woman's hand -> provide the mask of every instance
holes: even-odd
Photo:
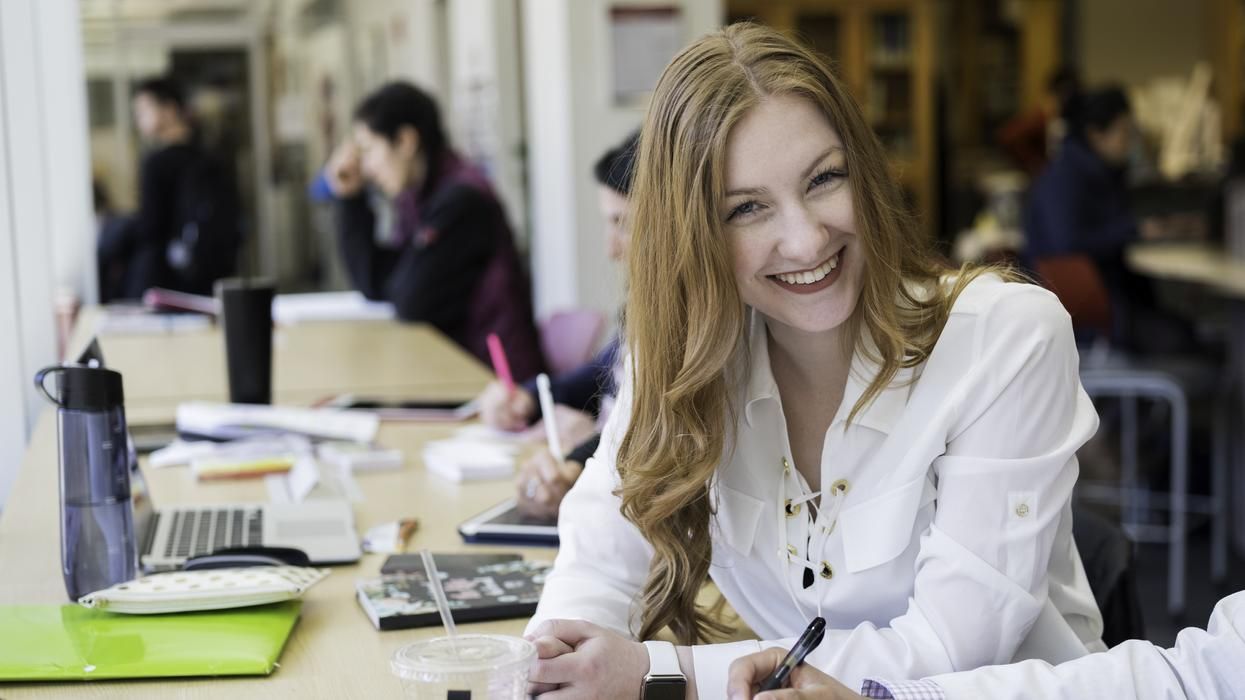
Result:
[[[555,519],[561,502],[584,468],[579,462],[567,460],[560,462],[551,455],[547,449],[542,449],[523,463],[518,476],[518,507],[520,512],[533,517],[545,519]]]
[[[536,413],[536,403],[530,394],[522,388],[508,390],[501,382],[495,381],[489,384],[479,397],[481,418],[485,424],[498,429],[512,431],[520,431],[527,427],[530,420]]]
[[[630,700],[640,697],[644,679],[649,667],[648,653],[643,644],[628,639],[594,624],[579,620],[559,620],[547,620],[537,627],[529,638],[537,645],[538,656],[531,669],[529,680],[529,692],[548,692],[550,698],[563,700],[616,698]],[[547,659],[541,653],[551,654]]]
[[[364,183],[357,146],[351,141],[347,140],[337,146],[325,165],[325,176],[328,184],[334,195],[340,198],[353,196],[362,190]]]
[[[534,638],[529,635],[528,639],[536,646],[536,658],[532,663],[532,667],[529,672],[529,681],[527,689],[527,695],[539,695],[556,689],[559,685],[548,683],[538,683],[530,680],[535,673],[536,664],[541,660],[550,659],[575,651],[572,647],[559,639],[552,637],[546,637]]]
[[[829,676],[806,664],[801,664],[794,669],[788,678],[788,688],[756,694],[759,687],[774,671],[786,656],[786,650],[779,648],[769,648],[760,652],[736,659],[731,665],[728,674],[728,697],[732,700],[747,700],[753,698],[757,700],[862,700],[863,696],[850,690]]]
[[[597,425],[593,416],[577,409],[561,404],[554,404],[554,423],[562,447],[566,452],[597,434]],[[532,440],[545,441],[546,435],[544,423],[549,417],[542,417],[542,420],[533,425],[529,430]]]

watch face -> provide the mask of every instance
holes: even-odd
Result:
[[[656,677],[646,679],[643,694],[643,700],[683,700],[686,696],[686,682],[685,678]]]

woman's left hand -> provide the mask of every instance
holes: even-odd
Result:
[[[586,621],[557,619],[543,622],[528,637],[540,646],[556,648],[559,642],[574,650],[551,658],[537,659],[532,665],[529,683],[538,687],[557,687],[542,697],[562,699],[617,698],[631,700],[640,696],[644,677],[649,669],[648,651],[643,645]]]

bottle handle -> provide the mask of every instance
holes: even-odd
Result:
[[[55,405],[62,408],[64,407],[60,400],[47,390],[46,383],[46,378],[51,374],[58,372],[65,371],[63,366],[54,365],[42,369],[37,372],[34,378],[35,386],[46,399]]]

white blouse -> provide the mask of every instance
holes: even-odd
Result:
[[[1049,700],[1080,700],[1084,698],[1134,698],[1138,700],[1169,700],[1175,698],[1198,700],[1245,700],[1245,595],[1243,591],[1220,600],[1213,611],[1206,629],[1186,628],[1179,633],[1173,648],[1163,649],[1143,640],[1132,640],[1121,643],[1106,653],[1090,655],[1055,667],[1035,660],[930,678],[948,700],[987,698],[991,700],[1024,700],[1030,698]]]
[[[827,619],[827,636],[807,661],[853,688],[865,677],[914,678],[1031,658],[1057,663],[1105,648],[1100,640],[1102,622],[1071,535],[1071,495],[1079,471],[1075,452],[1097,429],[1097,414],[1079,382],[1077,354],[1068,315],[1052,294],[1035,286],[978,277],[963,290],[930,357],[920,368],[904,370],[849,426],[845,420],[878,368],[857,352],[839,410],[826,434],[822,453],[820,509],[813,509],[805,482],[793,468],[781,398],[770,368],[764,319],[755,312],[750,323],[747,379],[737,393],[739,424],[711,485],[715,508],[710,576],[745,623],[766,641],[696,646],[693,651],[698,694],[703,699],[724,697],[729,662],[768,645],[789,647],[819,611]],[[560,507],[560,550],[529,632],[544,619],[577,617],[634,637],[640,615],[636,607],[653,551],[635,526],[621,516],[616,457],[629,418],[632,389],[627,377],[597,451]]]

